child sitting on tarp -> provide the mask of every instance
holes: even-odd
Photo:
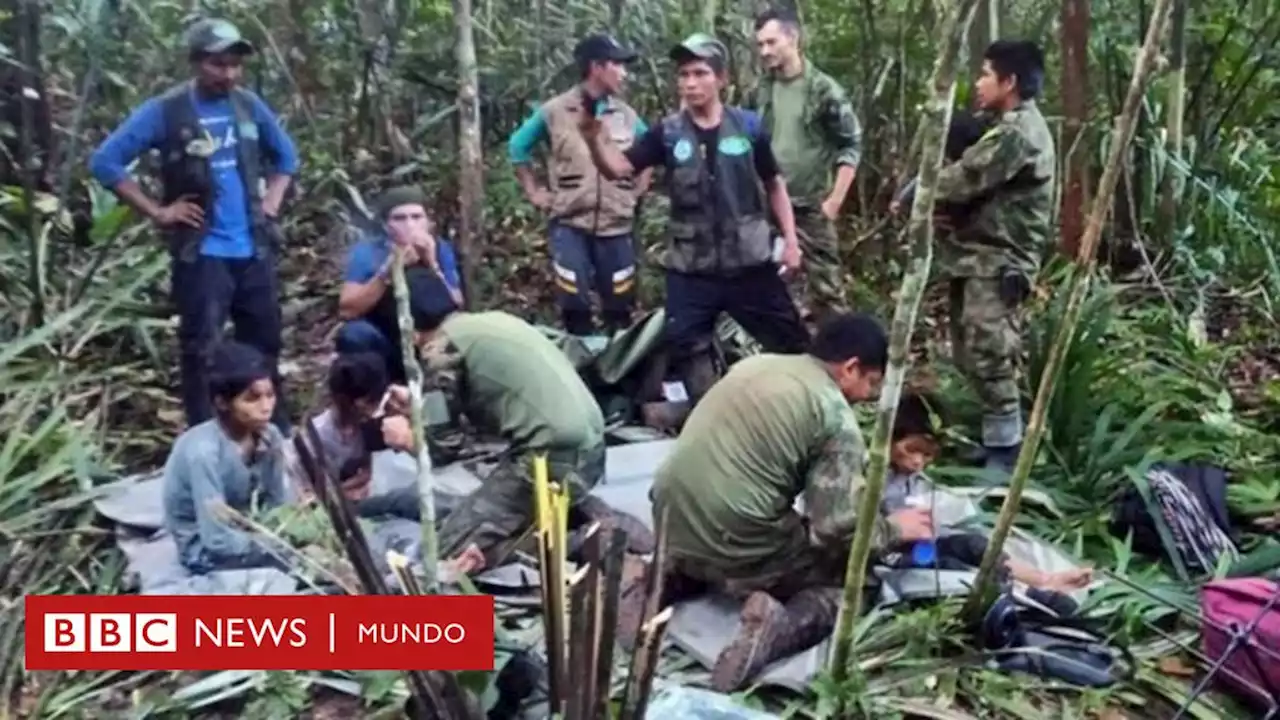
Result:
[[[886,516],[916,502],[926,502],[934,487],[923,473],[938,455],[939,444],[937,418],[941,406],[934,399],[917,393],[904,393],[900,401],[893,432],[890,459],[890,472],[882,498],[881,511]],[[971,570],[979,565],[988,545],[988,538],[982,534],[949,532],[940,527],[936,540],[896,548],[882,559],[880,564],[900,568],[934,568],[946,570]],[[1068,592],[1088,586],[1092,578],[1092,569],[1083,568],[1053,572],[1045,572],[1005,554],[1002,558],[1003,580],[1009,577],[1030,587],[1063,592]]]
[[[164,525],[176,541],[180,563],[193,574],[202,575],[213,571],[265,567],[285,568],[283,549],[273,539],[233,526],[235,514],[248,516],[286,503],[281,433],[270,421],[277,399],[269,364],[259,351],[242,343],[228,342],[213,348],[209,369],[209,392],[215,412],[214,417],[185,431],[175,442],[163,471]]]
[[[416,485],[372,496],[372,453],[384,449],[406,450],[412,447],[412,439],[407,422],[395,421],[407,408],[407,393],[389,392],[389,378],[384,360],[375,353],[354,353],[339,356],[331,367],[328,380],[330,406],[311,421],[320,447],[315,446],[305,424],[299,428],[302,440],[318,463],[323,459],[327,466],[338,470],[338,480],[345,496],[354,503],[354,510],[362,517],[394,516],[417,521],[421,517]],[[288,471],[292,487],[299,499],[307,503],[314,498],[314,492],[295,448],[291,446],[287,449]]]

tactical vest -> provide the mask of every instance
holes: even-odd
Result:
[[[583,111],[582,90],[577,86],[544,104],[542,110],[551,149],[548,165],[549,184],[552,195],[550,215],[558,222],[593,235],[606,237],[624,234],[632,230],[636,203],[634,179],[626,178],[611,181],[603,177],[592,159],[589,148],[579,129],[580,115]],[[635,142],[636,112],[626,103],[610,98],[600,115],[604,133],[620,151],[625,151]]]
[[[696,125],[685,113],[670,115],[662,121],[670,201],[669,239],[663,260],[665,268],[677,272],[728,276],[772,261],[772,234],[767,220],[764,197],[755,167],[753,146],[742,110],[725,107],[712,163],[708,161],[706,147],[700,142]]]
[[[170,204],[185,196],[194,196],[205,213],[206,227],[199,229],[182,226],[167,231],[171,251],[182,260],[191,261],[198,255],[200,244],[207,231],[207,219],[213,216],[216,190],[213,180],[210,155],[201,154],[193,141],[206,139],[191,94],[194,90],[192,82],[184,82],[164,93],[160,100],[164,121],[164,140],[161,146],[161,164],[162,196],[164,204]],[[263,191],[258,128],[252,113],[252,102],[247,92],[238,88],[231,91],[230,100],[236,118],[237,146],[237,169],[246,192],[246,208],[258,253],[271,250],[272,234],[267,230],[261,208]]]

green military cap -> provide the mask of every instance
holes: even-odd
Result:
[[[669,55],[671,59],[677,61],[691,57],[706,60],[718,60],[723,63],[728,61],[728,52],[726,46],[714,37],[708,34],[699,32],[691,35],[673,49]]]
[[[426,194],[417,186],[406,185],[391,188],[385,191],[379,198],[377,202],[377,210],[378,218],[384,221],[388,219],[392,211],[401,206],[414,204],[421,205],[425,210],[428,202]]]
[[[243,37],[239,29],[229,21],[221,19],[203,19],[190,26],[183,37],[190,56],[231,52],[246,55],[256,52],[254,46]]]

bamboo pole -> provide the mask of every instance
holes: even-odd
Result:
[[[417,459],[417,475],[421,513],[421,543],[426,593],[433,594],[437,590],[439,557],[434,496],[434,485],[431,461],[425,433],[422,391],[424,383],[422,370],[416,355],[414,339],[415,335],[410,306],[410,300],[402,253],[396,251],[392,265],[392,275],[401,340],[401,351],[409,390],[410,412],[414,449]]]
[[[1105,218],[1122,169],[1123,162],[1134,133],[1138,114],[1147,84],[1155,68],[1161,40],[1169,17],[1172,0],[1156,0],[1148,30],[1137,59],[1123,109],[1113,131],[1108,159],[1101,177],[1082,240],[1076,266],[1072,275],[1065,313],[1043,370],[1030,416],[1025,439],[1004,501],[974,583],[974,591],[969,595],[962,612],[966,618],[977,619],[990,591],[996,565],[1010,531],[1044,431],[1045,417],[1066,352],[1070,348],[1096,261],[1096,252]]]
[[[842,600],[829,665],[834,680],[838,683],[845,681],[850,673],[854,623],[861,612],[863,590],[871,548],[871,539],[886,477],[893,422],[910,361],[908,353],[916,317],[928,282],[933,254],[933,216],[935,189],[943,159],[944,137],[950,123],[959,55],[978,0],[952,0],[941,33],[943,39],[931,78],[933,95],[926,108],[920,127],[921,163],[919,180],[908,225],[912,256],[910,269],[903,278],[892,322],[888,362],[884,386],[881,392],[866,481],[861,493],[857,516],[860,520],[851,542]]]

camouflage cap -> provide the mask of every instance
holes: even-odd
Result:
[[[229,21],[221,19],[203,19],[189,27],[184,36],[184,41],[190,56],[231,52],[246,55],[256,52],[254,46],[245,39],[238,28]]]
[[[726,46],[720,41],[711,35],[699,32],[689,36],[681,43],[671,50],[669,57],[673,60],[678,61],[694,58],[725,63],[728,59],[728,52]]]

